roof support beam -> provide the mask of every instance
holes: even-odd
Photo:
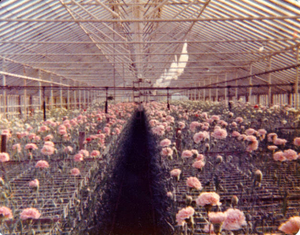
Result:
[[[6,61],[9,61],[13,63],[20,64],[23,66],[26,66],[30,68],[36,69],[38,69],[31,66],[27,64],[30,64],[26,62],[22,63],[18,61],[16,61],[12,59],[8,58],[5,58],[1,56],[0,57],[1,58]],[[55,73],[55,72],[44,70],[46,69],[40,69],[43,71],[47,73],[52,74],[58,77],[61,77],[61,75]],[[64,79],[68,80],[72,80],[73,79],[67,78],[64,77]],[[48,63],[57,63],[52,61],[50,62]],[[60,84],[64,85],[63,83]]]
[[[295,19],[299,19],[299,15],[286,15],[284,16],[273,16],[251,17],[233,17],[211,18],[192,18],[170,19],[72,19],[36,19],[32,18],[28,19],[24,18],[23,19],[17,18],[0,18],[0,22],[32,22],[36,23],[41,22],[64,23],[113,23],[138,22],[142,23],[149,22],[201,22],[206,22],[229,21],[254,21],[259,20],[257,21],[266,20],[278,20]]]
[[[70,86],[62,83],[53,82],[44,80],[38,78],[30,77],[22,75],[11,73],[6,72],[4,71],[0,71],[0,74],[6,76],[16,77],[17,78],[29,80],[39,82],[50,84],[62,86],[65,86],[67,87]]]
[[[291,37],[283,37],[281,38],[272,38],[268,39],[260,38],[238,39],[234,40],[235,39],[225,40],[227,39],[221,40],[191,40],[183,41],[185,40],[167,41],[114,41],[62,41],[33,41],[11,40],[0,40],[1,45],[2,44],[104,44],[102,45],[109,44],[126,44],[124,45],[131,44],[171,44],[169,43],[176,44],[181,44],[186,42],[190,44],[197,43],[195,44],[204,43],[226,43],[247,42],[260,42],[281,41],[294,41],[295,39]]]
[[[274,53],[270,54],[270,52],[265,51],[261,52],[257,51],[242,51],[244,52],[238,51],[231,51],[223,52],[213,51],[215,52],[210,52],[186,53],[189,55],[205,55],[224,54],[267,54],[267,57],[274,55],[272,54]],[[44,55],[51,56],[77,56],[107,56],[102,53],[47,53]],[[20,55],[29,56],[35,56],[39,54],[31,53],[1,53],[0,51],[0,55],[17,55],[22,56]],[[179,53],[173,53],[167,52],[169,53],[150,53],[150,55],[176,55]],[[110,54],[110,56],[114,56],[129,55],[126,53],[112,53],[114,54]],[[279,51],[277,53],[283,52],[288,50],[289,49],[286,49]],[[141,54],[143,55],[145,53],[135,53],[132,55],[137,55]]]

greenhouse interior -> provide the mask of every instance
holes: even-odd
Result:
[[[127,235],[188,235],[211,234],[224,235],[249,234],[300,234],[300,105],[299,90],[300,0],[32,0],[0,0],[0,77],[2,81],[0,95],[0,121],[1,141],[0,164],[0,234]]]

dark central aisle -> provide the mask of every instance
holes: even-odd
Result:
[[[115,160],[115,165],[112,173],[112,177],[107,181],[107,193],[104,197],[106,211],[99,220],[100,225],[97,234],[124,235],[153,235],[170,234],[170,226],[165,222],[169,220],[168,209],[169,204],[164,185],[164,173],[157,161],[156,157],[160,155],[156,148],[156,142],[147,124],[147,119],[145,113],[136,111],[128,125],[122,133],[119,143],[114,147],[116,151],[114,158]]]
[[[124,171],[120,191],[120,196],[116,206],[117,208],[115,214],[115,223],[112,232],[114,234],[155,234],[156,227],[155,220],[155,214],[153,202],[153,196],[150,189],[151,181],[151,174],[149,171],[151,157],[149,153],[148,138],[147,128],[146,127],[144,113],[137,113],[137,118],[132,127],[132,131],[131,140],[127,142],[130,146],[127,146],[127,153],[125,153],[123,163]]]

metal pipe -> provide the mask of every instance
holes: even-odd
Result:
[[[169,19],[75,19],[71,20],[67,19],[37,19],[32,18],[30,19],[22,18],[24,19],[18,18],[0,18],[0,22],[26,22],[31,23],[29,22],[36,23],[44,22],[57,23],[76,23],[74,24],[83,23],[123,23],[127,22],[130,23],[138,22],[136,23],[155,22],[179,22],[177,23],[186,22],[208,22],[231,21],[241,21],[274,20],[281,20],[292,19],[296,20],[299,19],[299,15],[289,15],[287,16],[272,16],[250,17],[233,17],[211,18],[191,18]]]
[[[195,44],[204,43],[222,43],[251,42],[265,42],[276,41],[274,42],[281,41],[290,41],[295,39],[292,37],[283,37],[281,38],[274,38],[270,39],[258,38],[247,39],[217,40],[194,40],[188,41],[190,40],[184,41],[185,40],[174,41],[176,40],[168,41],[36,41],[30,40],[26,41],[16,40],[0,40],[0,44],[105,44],[110,44],[108,45],[115,44],[126,44],[124,45],[133,44],[168,44],[173,43],[171,44],[177,43],[181,44],[186,42],[189,44],[197,43]]]

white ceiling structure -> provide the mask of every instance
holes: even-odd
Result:
[[[188,57],[187,63],[178,63],[179,76],[167,84],[172,87],[183,87],[221,85],[227,80],[227,85],[268,84],[293,84],[289,86],[278,85],[271,89],[275,92],[287,92],[291,86],[297,89],[298,77],[300,30],[300,1],[293,0],[131,0],[1,0],[0,5],[0,74],[7,76],[4,85],[24,85],[87,86],[116,87],[132,86],[132,82],[140,78],[148,79],[154,85],[161,76],[166,77],[176,57],[184,56]],[[267,93],[268,87],[263,88],[253,88],[254,93]],[[187,45],[187,53],[181,54],[185,41]],[[263,73],[274,69],[273,73]]]

